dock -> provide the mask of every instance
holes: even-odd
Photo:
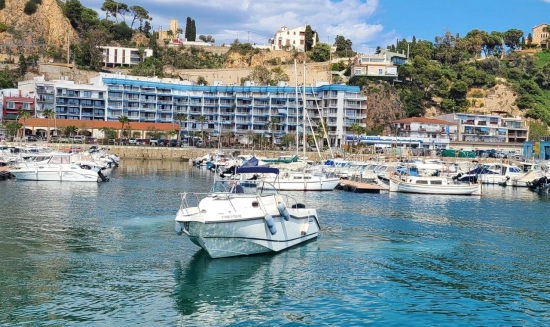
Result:
[[[337,189],[356,193],[371,193],[378,194],[382,191],[386,189],[378,185],[348,180],[342,180],[337,187]]]

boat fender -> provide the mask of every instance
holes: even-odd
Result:
[[[265,222],[268,227],[271,234],[271,235],[275,235],[277,232],[277,230],[272,216],[270,215],[266,215],[264,218]]]
[[[279,212],[283,218],[287,221],[289,221],[290,215],[284,203],[283,202],[279,202],[277,206]]]

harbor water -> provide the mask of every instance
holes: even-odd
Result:
[[[76,183],[0,181],[0,326],[71,326],[76,325],[109,326],[140,325],[151,326],[226,326],[377,325],[392,326],[415,325],[461,326],[524,325],[538,326],[550,324],[550,214],[550,198],[524,189],[494,186],[485,187],[483,197],[469,197],[403,194],[359,194],[343,192],[287,192],[300,201],[318,209],[322,229],[319,239],[277,254],[218,259],[212,259],[185,237],[174,234],[174,218],[180,204],[179,193],[184,191],[207,192],[215,175],[180,162],[123,160],[108,183]]]

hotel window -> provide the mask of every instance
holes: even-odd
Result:
[[[83,96],[88,98],[91,97],[91,91],[83,91]]]
[[[13,102],[7,102],[7,108],[10,109],[15,109],[15,103]]]
[[[31,109],[30,107],[30,103],[23,103],[22,105],[22,109],[26,110],[30,110]]]
[[[378,74],[381,75],[383,74],[383,69],[378,69]]]

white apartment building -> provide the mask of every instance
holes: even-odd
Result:
[[[416,117],[415,117],[393,121],[392,124],[398,138],[402,139],[406,143],[407,139],[419,143],[419,146],[429,148],[445,148],[451,140],[456,140],[458,129],[458,125],[453,122],[434,118]]]
[[[44,109],[54,109],[58,119],[82,120],[106,120],[107,98],[107,87],[87,84],[76,84],[68,79],[58,80],[46,81],[43,76],[37,76],[33,80],[23,81],[18,83],[18,89],[32,97],[36,97],[36,113],[38,117],[42,117]]]
[[[304,51],[305,47],[305,35],[306,25],[291,29],[289,29],[285,26],[281,27],[281,29],[277,31],[274,37],[269,40],[270,45],[272,50],[293,50]],[[314,31],[312,36],[313,42],[312,46],[316,45],[317,34]]]
[[[103,58],[102,62],[104,63],[105,67],[109,66],[113,67],[123,65],[133,65],[138,64],[144,60],[144,59],[153,55],[153,49],[144,49],[143,53],[140,57],[139,49],[135,48],[129,48],[109,46],[102,46],[103,54]]]
[[[437,118],[458,124],[458,141],[473,142],[491,142],[514,143],[526,141],[528,136],[528,126],[519,117],[511,118],[505,118],[500,116],[490,115],[483,115],[459,113],[452,113],[439,116]]]

